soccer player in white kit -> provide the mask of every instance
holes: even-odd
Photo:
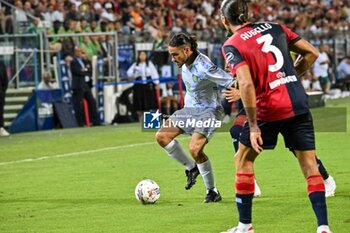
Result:
[[[229,88],[235,85],[235,80],[223,70],[214,65],[208,57],[198,51],[197,46],[196,37],[183,33],[178,33],[173,36],[169,43],[168,49],[172,59],[182,71],[182,79],[186,86],[185,104],[183,108],[175,112],[161,128],[156,135],[156,139],[160,146],[163,147],[167,154],[182,165],[186,167],[187,182],[185,188],[189,189],[196,183],[196,177],[201,173],[207,190],[205,199],[205,203],[221,201],[221,196],[216,187],[212,166],[209,159],[203,150],[206,144],[213,135],[216,128],[220,127],[221,123],[219,119],[223,113],[223,109],[220,102],[220,88]],[[194,160],[193,161],[176,139],[174,138],[183,133],[191,135],[189,146],[189,150]]]

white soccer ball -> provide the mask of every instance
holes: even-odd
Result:
[[[160,195],[160,189],[158,185],[155,181],[148,179],[144,180],[143,180],[137,184],[135,191],[135,195],[137,200],[141,202],[143,204],[152,204],[156,202],[159,199]]]

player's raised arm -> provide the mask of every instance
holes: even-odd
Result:
[[[295,68],[299,76],[305,73],[312,65],[315,61],[319,55],[317,49],[304,39],[300,39],[300,40],[293,44],[289,45],[290,50],[301,55],[302,59],[296,64]]]

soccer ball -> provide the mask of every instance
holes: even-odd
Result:
[[[141,202],[143,204],[152,204],[156,202],[159,199],[160,195],[160,189],[158,185],[155,181],[148,179],[144,180],[143,180],[137,184],[135,191],[135,195],[137,200]]]

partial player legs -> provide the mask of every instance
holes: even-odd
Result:
[[[236,201],[237,207],[239,214],[239,223],[237,228],[232,232],[253,232],[252,223],[252,201],[254,193],[255,186],[254,175],[254,161],[258,154],[251,148],[247,147],[240,143],[239,145],[239,149],[235,155],[236,171],[235,187],[236,191]]]
[[[242,114],[237,116],[231,128],[230,127],[230,132],[231,136],[235,151],[236,152],[238,151],[239,139],[241,132],[243,128],[244,123],[246,119],[246,115]],[[255,186],[254,193],[254,197],[258,197],[262,195],[261,189],[260,188],[258,184],[255,179]]]
[[[186,167],[186,172],[187,180],[185,188],[189,189],[195,184],[196,178],[199,174],[198,168],[197,168],[196,164],[185,151],[179,142],[175,140],[175,136],[176,137],[182,133],[178,128],[169,128],[165,129],[163,128],[158,131],[156,135],[156,139],[158,143],[166,152],[169,156],[182,165]]]
[[[326,191],[325,196],[327,197],[331,197],[335,195],[336,184],[333,177],[329,175],[329,174],[323,164],[321,160],[316,156],[316,160],[320,174],[321,174],[324,181]]]
[[[307,181],[307,188],[310,200],[318,222],[318,226],[328,226],[327,208],[326,204],[325,195],[325,188],[324,183],[322,177],[319,172],[318,169],[315,157],[315,151],[313,150],[303,151],[295,150],[295,153],[299,162],[302,171]],[[324,231],[327,232],[329,231]]]
[[[200,134],[196,133],[192,135],[189,146],[189,149],[192,156],[196,162],[201,175],[202,175],[204,182],[206,187],[207,193],[206,197],[204,201],[205,203],[212,202],[216,202],[221,201],[221,196],[216,187],[213,169],[212,168],[211,162],[203,151],[204,147],[207,142],[207,138]]]

